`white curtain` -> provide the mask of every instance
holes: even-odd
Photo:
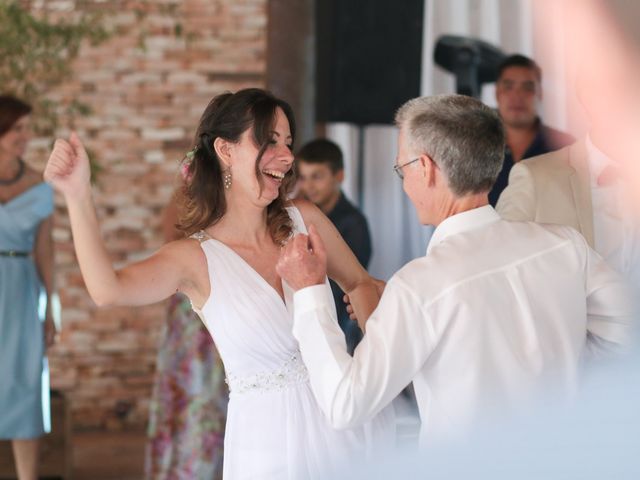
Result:
[[[368,220],[372,238],[373,254],[369,268],[370,274],[387,281],[393,273],[410,260],[424,254],[433,227],[423,227],[417,221],[414,209],[402,189],[402,183],[393,171],[397,149],[397,132],[395,128],[387,125],[372,125],[364,128],[364,167],[362,184],[363,188],[362,196],[358,190],[357,164],[359,140],[358,129],[354,124],[335,123],[327,125],[327,136],[340,145],[343,150],[345,162],[345,180],[343,187],[346,196],[361,208]]]
[[[353,125],[342,123],[328,124],[327,135],[341,146],[345,155],[345,193],[354,203],[358,204],[368,218],[373,242],[373,255],[369,270],[373,275],[386,280],[405,263],[424,254],[433,228],[419,225],[413,207],[402,190],[402,184],[392,171],[397,150],[397,132],[395,127],[383,125],[372,125],[364,128],[364,168],[361,195],[358,189],[357,167],[358,143],[358,129]],[[436,39],[443,34],[465,35],[483,39],[501,48],[507,53],[521,53],[536,58],[533,30],[532,0],[425,0],[425,14],[422,63],[421,94],[426,95],[455,92],[454,77],[435,65],[432,58]],[[545,122],[558,128],[566,128],[566,102],[562,82],[550,83],[550,75],[542,79],[544,92],[542,112]],[[493,85],[484,86],[482,97],[487,104],[495,106]],[[546,65],[543,59],[541,69],[556,72],[561,66],[554,64]]]

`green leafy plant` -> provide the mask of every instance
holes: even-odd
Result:
[[[70,77],[72,73],[72,62],[77,56],[82,42],[89,42],[94,45],[104,41],[110,34],[102,27],[100,15],[74,12],[72,20],[53,20],[45,9],[39,17],[16,1],[0,0],[0,89],[1,93],[11,93],[31,103],[34,107],[34,125],[36,133],[43,135],[53,135],[58,127],[62,118],[67,118],[72,125],[75,116],[85,116],[91,113],[91,107],[77,100],[57,101],[47,97],[47,93]],[[92,170],[95,175],[100,168],[95,163]]]

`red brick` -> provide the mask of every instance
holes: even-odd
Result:
[[[160,212],[171,195],[178,170],[178,162],[190,147],[199,117],[213,95],[250,86],[263,86],[266,72],[266,0],[166,0],[150,2],[145,0],[89,1],[58,0],[27,3],[55,8],[50,18],[68,19],[73,12],[58,9],[70,5],[90,11],[101,11],[105,24],[115,32],[105,43],[95,46],[85,43],[73,65],[73,75],[68,81],[49,92],[48,98],[65,102],[80,100],[93,110],[87,117],[75,116],[73,124],[102,168],[94,192],[102,229],[111,258],[118,262],[142,258],[161,245]],[[78,430],[143,428],[147,420],[149,397],[154,376],[156,347],[165,322],[165,306],[157,305],[141,308],[113,308],[98,310],[88,296],[78,268],[63,199],[56,194],[55,226],[56,278],[63,309],[63,330],[60,343],[49,351],[52,387],[66,390],[71,400],[74,428]],[[38,168],[43,168],[54,138],[39,138],[31,141],[28,162]],[[130,402],[131,408],[122,419],[115,414],[115,406],[121,401]],[[69,135],[67,120],[62,116],[60,135]],[[183,30],[180,38],[173,35],[178,22]],[[144,41],[145,48],[140,48],[141,32],[148,32]],[[136,14],[137,9],[146,12],[140,19]],[[35,14],[43,14],[36,6],[31,6]]]

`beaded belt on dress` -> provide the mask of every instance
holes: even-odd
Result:
[[[275,391],[279,391],[308,381],[308,372],[300,358],[300,354],[298,353],[293,355],[278,369],[245,376],[240,376],[229,374],[226,379],[231,394],[261,393]]]
[[[0,256],[7,257],[26,257],[30,255],[30,252],[17,251],[11,250],[7,250],[9,251],[0,251]]]

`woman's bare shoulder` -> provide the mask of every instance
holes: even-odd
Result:
[[[204,258],[204,253],[200,244],[200,240],[193,237],[188,237],[168,242],[160,249],[168,252],[172,255],[192,255],[200,258]]]
[[[162,258],[162,262],[167,266],[171,266],[171,270],[180,278],[179,285],[179,290],[191,298],[194,303],[199,305],[203,303],[202,299],[206,299],[210,288],[209,283],[209,272],[207,258],[200,244],[199,240],[192,238],[185,238],[169,242],[162,246],[156,254]]]
[[[290,206],[297,208],[302,216],[306,224],[312,223],[314,219],[317,219],[319,215],[323,215],[321,211],[316,205],[309,201],[305,199],[295,199],[291,201]]]
[[[190,270],[201,270],[204,266],[206,269],[206,256],[198,240],[194,238],[186,238],[182,239],[176,240],[167,243],[161,247],[158,253],[168,258],[185,266]]]
[[[157,253],[165,257],[165,261],[180,265],[184,276],[197,282],[198,279],[204,281],[208,276],[208,267],[207,258],[200,244],[199,240],[192,238],[185,238],[166,243]]]

